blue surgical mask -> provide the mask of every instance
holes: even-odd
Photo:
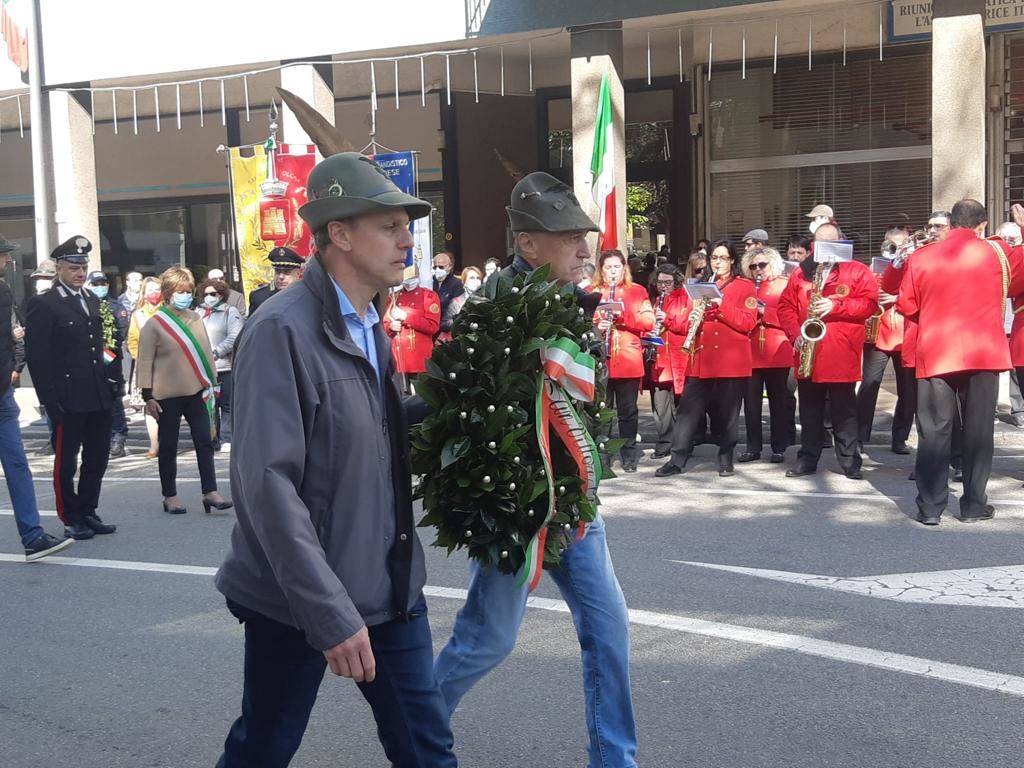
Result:
[[[103,299],[107,297],[109,289],[109,285],[95,285],[90,288],[91,292],[99,299]]]
[[[176,292],[172,294],[171,303],[174,308],[181,310],[187,309],[191,306],[193,298],[192,294],[188,292]]]

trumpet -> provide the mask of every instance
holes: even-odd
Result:
[[[798,369],[797,373],[800,378],[809,379],[812,375],[817,346],[827,333],[826,323],[809,307],[821,298],[826,274],[824,263],[819,263],[816,268],[809,300],[808,316],[801,326],[800,333],[804,343],[800,350]]]
[[[895,268],[902,267],[909,255],[925,245],[935,242],[936,238],[923,231],[918,230],[908,240],[899,245],[891,240],[885,240],[881,247],[881,256],[892,261]]]

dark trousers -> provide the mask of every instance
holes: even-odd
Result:
[[[877,400],[885,370],[890,359],[893,361],[897,390],[897,401],[893,417],[891,440],[893,445],[903,444],[908,439],[913,423],[916,406],[916,382],[914,369],[902,367],[901,352],[888,352],[877,349],[873,346],[865,346],[863,357],[863,377],[857,393],[857,409],[858,435],[862,444],[867,444],[870,440]]]
[[[691,453],[695,436],[710,405],[714,406],[711,410],[711,431],[718,437],[720,465],[732,463],[735,446],[738,441],[739,414],[747,384],[747,377],[706,379],[688,377],[677,407],[675,428],[672,443],[673,462],[678,466],[683,466]]]
[[[994,429],[993,418],[998,392],[998,371],[971,371],[944,376],[918,379],[918,416],[919,444],[916,462],[917,506],[924,516],[938,516],[946,509],[948,498],[948,468],[951,458],[953,430],[958,411],[957,398],[962,402],[963,434],[963,464],[964,486],[960,504],[961,516],[978,516],[983,512],[987,501],[986,489],[992,466]]]
[[[232,380],[231,371],[222,371],[217,373],[220,390],[220,394],[217,400],[217,442],[222,443],[230,443],[232,438],[232,414],[231,410],[232,388]]]
[[[790,368],[757,368],[752,371],[744,397],[744,408],[747,450],[759,455],[763,447],[762,413],[763,405],[763,394],[766,390],[769,402],[771,447],[773,453],[783,453],[790,444],[791,436],[795,436],[795,424],[790,423],[790,418],[795,418],[795,414],[791,413],[788,401],[791,395],[788,386]]]
[[[624,378],[622,379],[609,379],[607,389],[609,404],[616,408],[618,417],[618,437],[626,441],[621,450],[621,457],[626,458],[636,456],[636,437],[639,425],[638,402],[641,378]]]
[[[231,727],[217,768],[286,768],[300,744],[326,668],[324,655],[306,643],[303,633],[229,601],[229,609],[245,626],[245,651],[242,714]],[[390,764],[399,768],[445,768],[458,765],[452,751],[453,742],[447,708],[434,678],[432,645],[425,601],[420,600],[408,623],[394,621],[367,628],[376,664],[376,679],[357,687],[371,706],[378,728],[378,735]],[[365,756],[356,762],[366,765],[377,763]]]
[[[1020,383],[1024,378],[1024,368],[1018,368],[1010,371],[1009,384],[1009,394],[1011,409],[1011,414],[1015,416],[1024,416],[1024,395],[1022,395]]]
[[[118,442],[122,442],[128,437],[128,424],[121,395],[116,395],[114,401],[112,410],[111,443]]]
[[[65,413],[54,426],[53,445],[55,453],[53,479],[58,517],[67,525],[81,524],[83,516],[95,514],[98,504],[102,481],[108,463],[112,413],[110,409],[79,413]],[[82,460],[77,491],[75,485],[75,475],[78,468],[78,456],[81,449]]]
[[[176,481],[176,460],[181,418],[184,417],[189,426],[198,464],[203,495],[217,490],[209,415],[200,393],[185,397],[167,398],[159,401],[161,411],[158,421],[158,440],[159,444],[158,463],[163,497],[177,496]]]
[[[667,453],[671,448],[672,437],[675,424],[676,400],[672,384],[653,386],[649,389],[651,401],[652,411],[654,415],[658,431],[656,446],[656,453]]]
[[[801,446],[798,452],[799,465],[804,468],[816,468],[824,445],[825,436],[826,400],[831,417],[835,452],[839,464],[844,472],[859,470],[862,464],[857,434],[855,383],[817,383],[800,379],[798,384],[801,431]]]

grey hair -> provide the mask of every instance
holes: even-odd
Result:
[[[769,265],[769,277],[774,278],[782,275],[784,265],[783,260],[779,252],[775,249],[769,246],[758,246],[750,250],[743,255],[741,261],[741,266],[743,275],[748,278],[753,279],[750,266],[755,256],[762,256],[768,259]]]

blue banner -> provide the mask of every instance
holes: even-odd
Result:
[[[416,179],[414,154],[410,150],[401,152],[374,154],[374,159],[384,172],[399,189],[409,195],[416,196]],[[406,261],[407,273],[415,264],[414,249],[408,249]],[[410,231],[414,232],[414,225],[410,222]]]

